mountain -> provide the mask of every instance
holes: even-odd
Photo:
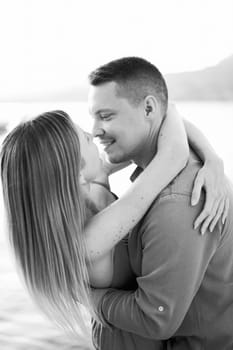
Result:
[[[164,75],[168,86],[169,94],[169,98],[172,100],[214,100],[233,101],[233,55],[214,66],[202,70]],[[87,82],[77,82],[77,84],[68,86],[61,85],[54,87],[50,86],[49,88],[41,90],[35,86],[26,89],[22,93],[18,90],[9,94],[0,93],[0,102],[46,102],[59,101],[70,102],[87,101],[88,89]]]
[[[169,98],[172,100],[223,100],[228,101],[233,100],[233,55],[225,59],[215,66],[211,67],[201,70],[191,72],[187,72],[174,74],[167,74],[165,77],[168,86],[169,94]]]

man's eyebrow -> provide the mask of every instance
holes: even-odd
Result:
[[[111,108],[101,108],[103,109],[96,110],[94,113],[94,115],[98,115],[102,113],[111,112],[115,112],[117,111]]]

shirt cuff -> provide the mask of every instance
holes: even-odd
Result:
[[[109,329],[113,329],[113,326],[107,321],[105,317],[103,308],[104,300],[105,299],[107,295],[111,294],[114,290],[113,288],[109,288],[106,292],[102,297],[99,302],[97,308],[97,314],[99,319],[103,326],[109,328]]]

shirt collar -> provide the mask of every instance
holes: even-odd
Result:
[[[139,175],[143,172],[143,168],[142,168],[138,166],[137,166],[133,173],[131,174],[130,179],[131,182],[134,182]]]

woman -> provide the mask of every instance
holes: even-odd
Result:
[[[10,238],[21,274],[31,295],[45,313],[59,324],[74,331],[77,324],[83,325],[78,301],[87,307],[94,317],[95,313],[90,294],[89,284],[97,288],[110,287],[113,273],[113,248],[141,218],[157,195],[178,173],[186,164],[188,156],[187,142],[182,122],[176,115],[166,117],[158,141],[158,151],[154,159],[121,199],[114,202],[115,198],[105,187],[108,183],[109,170],[99,159],[97,148],[92,142],[91,136],[75,126],[67,114],[61,111],[46,112],[31,121],[19,124],[6,138],[2,148],[1,171],[4,196],[8,215]],[[218,209],[215,218],[219,218],[223,210]],[[101,182],[104,186],[92,182]],[[219,203],[218,208],[225,208]],[[228,212],[226,205],[224,215]],[[153,194],[151,185],[153,181]]]

